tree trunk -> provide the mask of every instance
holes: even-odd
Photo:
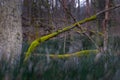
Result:
[[[19,58],[21,53],[22,43],[22,33],[21,18],[21,6],[20,8],[21,4],[20,5],[21,1],[22,0],[0,0],[0,60],[2,60],[10,64],[11,65],[13,65],[11,66],[12,68],[15,63],[16,64]]]
[[[105,52],[107,50],[108,44],[108,25],[109,27],[108,22],[109,16],[109,12],[105,12],[105,17],[103,21],[103,27],[104,39],[104,46],[103,47]],[[109,3],[110,4],[109,0],[106,0],[105,10],[106,9],[110,8],[109,7]]]

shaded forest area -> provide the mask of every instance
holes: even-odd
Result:
[[[120,80],[120,30],[120,0],[0,0],[0,14],[1,12],[0,19],[0,80]]]

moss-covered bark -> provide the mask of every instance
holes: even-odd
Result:
[[[60,58],[61,59],[73,57],[80,57],[84,55],[89,55],[87,54],[94,53],[95,54],[99,52],[98,50],[84,50],[77,52],[73,53],[69,54],[71,53],[65,54],[58,54],[60,55],[50,54],[49,57],[52,58]]]
[[[26,53],[24,61],[25,61],[29,58],[31,54],[38,45],[43,42],[47,40],[60,34],[61,33],[65,32],[73,28],[79,24],[80,26],[82,24],[96,19],[97,17],[98,16],[103,13],[109,11],[113,9],[118,8],[120,7],[120,4],[119,4],[115,6],[107,9],[99,12],[92,16],[88,18],[86,18],[82,20],[77,22],[70,26],[68,26],[62,29],[47,35],[39,38],[33,41],[28,49],[28,51]]]
[[[94,15],[88,18],[86,18],[78,22],[77,22],[70,26],[68,26],[62,29],[47,35],[39,38],[33,41],[28,49],[28,51],[26,53],[24,61],[26,61],[29,57],[31,55],[32,51],[34,51],[35,48],[41,43],[47,40],[60,34],[61,33],[62,33],[71,29],[75,27],[76,25],[85,23],[89,21],[95,20],[96,19],[96,15]]]

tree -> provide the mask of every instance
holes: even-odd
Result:
[[[12,68],[14,63],[15,65],[18,58],[19,59],[21,53],[22,43],[22,33],[21,18],[21,0],[0,0],[0,14],[1,12],[0,19],[0,60],[4,61],[10,64],[7,65],[10,65]]]

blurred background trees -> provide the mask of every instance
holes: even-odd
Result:
[[[49,34],[84,19],[89,17],[101,11],[120,4],[120,0],[11,0],[13,1],[5,0],[0,0],[0,13],[1,11],[0,20],[0,56],[1,60],[0,69],[0,79],[4,80],[5,72],[9,69],[7,63],[5,64],[2,60],[2,54],[6,57],[4,60],[9,60],[14,62],[16,58],[20,57],[20,63],[18,59],[18,65],[14,68],[16,69],[11,72],[12,78],[10,79],[28,80],[40,80],[38,79],[49,80],[76,80],[116,80],[120,77],[118,75],[120,72],[119,58],[120,52],[120,34],[119,30],[120,20],[120,7],[98,15],[96,20],[85,23],[81,25],[76,25],[75,28],[56,36],[45,42],[41,44],[35,49],[29,61],[24,66],[23,63],[24,56],[26,52],[32,41],[38,38]],[[42,55],[56,54],[55,55],[61,54],[72,53],[83,50],[92,50],[94,49],[98,49],[102,51],[101,53],[107,53],[101,55],[99,60],[96,62],[95,60],[99,55],[90,54],[89,57],[84,56],[80,58],[78,57],[72,57],[68,59],[51,59],[48,57]],[[10,59],[7,57],[10,53]],[[12,57],[14,57],[13,59],[12,61]],[[22,46],[22,51],[21,49]]]
[[[74,20],[78,21],[90,16],[102,10],[107,9],[114,6],[115,5],[119,4],[119,1],[115,0],[105,1],[107,0],[97,0],[99,1],[93,0],[82,0],[84,1],[76,0],[40,0],[42,1],[36,0],[24,0],[22,9],[23,11],[22,15],[23,33],[24,40],[29,42],[30,43],[37,38],[48,34],[53,32],[66,26],[74,23],[75,22]],[[96,43],[99,47],[104,47],[104,50],[107,50],[108,44],[108,37],[112,37],[112,35],[116,35],[119,34],[119,31],[115,31],[115,32],[112,30],[118,28],[118,25],[119,21],[115,19],[119,18],[119,9],[116,9],[111,11],[103,13],[100,15],[98,17],[96,21],[89,22],[82,25],[81,25],[82,27],[87,29],[87,31],[85,33],[89,35],[89,36],[94,35],[94,38],[94,39]],[[59,38],[64,38],[64,42],[67,40],[65,39],[69,39],[69,44],[68,46],[64,43],[64,50],[65,48],[65,47],[70,47],[70,44],[73,44],[71,43],[75,41],[71,39],[74,39],[73,36],[78,35],[79,35],[78,32],[79,31],[81,30],[77,28],[76,30],[72,30],[60,35]],[[100,32],[104,34],[104,37],[100,38],[101,36],[98,35],[98,36],[91,32],[92,31]],[[118,23],[114,26],[115,22]],[[81,43],[80,44],[81,46]]]

